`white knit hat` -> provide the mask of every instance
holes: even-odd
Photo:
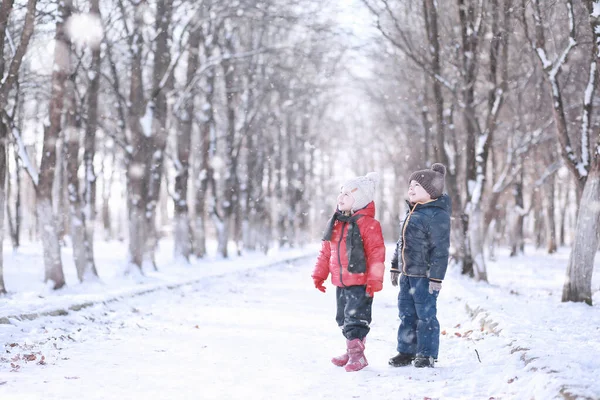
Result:
[[[351,194],[354,199],[354,203],[352,207],[352,212],[366,207],[374,198],[376,186],[379,180],[379,174],[375,172],[369,172],[366,176],[362,176],[349,180],[342,185],[342,191]]]

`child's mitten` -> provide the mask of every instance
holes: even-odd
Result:
[[[324,283],[324,279],[313,277],[314,284],[316,289],[317,289],[324,293],[326,292],[326,287],[322,284]]]
[[[382,290],[382,286],[383,286],[381,282],[376,280],[368,280],[367,283],[366,288],[366,292],[368,296],[373,297],[374,293]]]
[[[391,269],[390,272],[390,276],[391,282],[394,287],[397,287],[398,285],[400,273],[400,271],[398,270]]]
[[[434,291],[440,291],[442,286],[442,283],[438,281],[434,281],[430,280],[429,283],[429,293],[432,294],[433,294]]]

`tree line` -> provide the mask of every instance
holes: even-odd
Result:
[[[97,227],[104,227],[104,237],[128,237],[129,256],[127,273],[142,273],[144,265],[157,269],[154,256],[160,237],[172,233],[177,258],[204,257],[208,237],[217,237],[219,255],[228,257],[228,243],[234,242],[236,251],[253,250],[268,251],[275,238],[283,245],[296,245],[307,241],[308,214],[302,211],[306,198],[305,181],[310,180],[319,140],[316,129],[326,110],[329,80],[343,53],[339,37],[318,1],[303,1],[129,0],[102,3],[98,0],[83,1],[3,0],[0,12],[2,53],[0,71],[4,77],[0,91],[2,115],[0,122],[0,206],[7,211],[7,220],[0,220],[16,248],[29,228],[43,245],[45,277],[57,290],[65,285],[61,248],[69,236],[79,281],[98,279],[94,256],[94,238],[98,236]],[[35,54],[52,47],[52,57],[36,61]],[[0,263],[0,292],[6,292]]]
[[[373,19],[381,44],[370,51],[379,61],[378,76],[385,77],[380,84],[369,88],[368,94],[379,107],[384,121],[391,126],[402,126],[403,134],[396,138],[398,148],[412,146],[412,157],[399,161],[409,170],[438,161],[448,165],[447,188],[453,201],[455,254],[463,273],[487,282],[485,248],[491,256],[499,239],[510,246],[513,255],[522,253],[526,237],[540,245],[544,242],[550,254],[569,237],[571,250],[563,292],[563,301],[592,302],[592,277],[594,258],[599,245],[600,207],[600,146],[598,102],[597,97],[600,2],[568,0],[553,1],[479,0],[396,2],[385,0],[361,0]],[[572,223],[565,222],[565,217],[574,213]]]
[[[375,170],[382,172],[376,203],[386,238],[397,239],[409,172],[440,161],[448,167],[446,186],[453,203],[453,257],[465,275],[487,282],[486,257],[494,258],[498,245],[510,246],[512,256],[523,253],[526,240],[553,253],[560,246],[571,246],[562,300],[592,302],[591,280],[600,224],[600,143],[597,96],[598,26],[600,3],[590,0],[487,0],[419,1],[357,0],[357,8],[343,9],[373,24],[367,42],[355,41],[357,32],[340,27],[336,3],[307,0],[201,0],[118,0],[105,4],[98,1],[3,0],[0,10],[1,36],[0,81],[0,208],[0,226],[16,248],[23,238],[42,239],[45,278],[57,289],[65,285],[61,248],[70,245],[80,281],[98,279],[93,243],[96,238],[125,239],[129,248],[128,273],[141,273],[146,268],[157,268],[154,255],[161,237],[172,236],[178,259],[206,256],[208,239],[216,238],[221,257],[250,250],[268,251],[272,246],[299,246],[317,239],[333,207],[335,193],[343,179]],[[5,292],[0,261],[0,292]]]

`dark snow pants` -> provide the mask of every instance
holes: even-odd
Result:
[[[408,277],[402,274],[400,278],[400,291],[398,297],[399,316],[401,321],[398,331],[398,352],[419,356],[438,358],[440,327],[437,317],[437,298],[440,291],[433,291],[433,295],[429,293],[429,279],[424,277]]]
[[[370,330],[371,317],[373,297],[367,296],[366,291],[366,286],[348,286],[346,287],[336,287],[336,293],[337,307],[336,320],[342,331],[345,338],[349,340],[358,339],[362,340],[366,337]]]

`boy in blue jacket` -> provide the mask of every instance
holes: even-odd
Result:
[[[416,368],[433,367],[438,356],[440,327],[437,317],[437,300],[447,268],[449,254],[451,203],[449,196],[443,193],[446,169],[443,164],[435,163],[427,170],[416,171],[410,176],[408,192],[408,210],[402,226],[401,232],[392,261],[391,280],[394,286],[400,285],[398,300],[399,315],[401,320],[398,331],[397,346],[398,354],[389,360],[390,365],[396,367],[410,365],[413,361]]]

